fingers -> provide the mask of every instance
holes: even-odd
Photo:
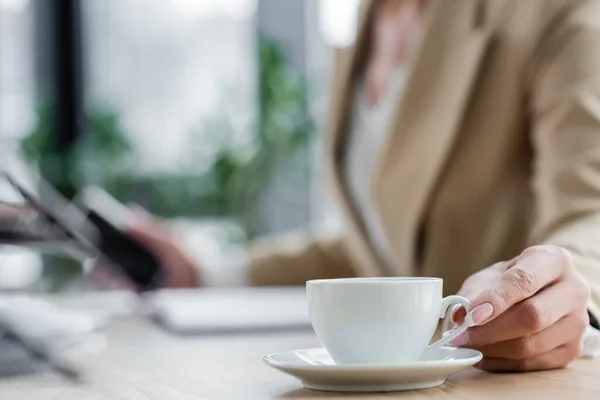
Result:
[[[466,319],[471,327],[450,344],[457,346],[468,346],[482,351],[484,358],[478,366],[482,369],[490,371],[525,371],[550,369],[563,367],[580,355],[581,338],[589,322],[586,309],[590,291],[589,286],[575,270],[570,255],[566,250],[552,246],[533,246],[513,260],[495,265],[486,269],[487,275],[475,274],[465,282],[459,293],[470,299],[472,304],[468,314],[465,309],[454,310],[452,321],[460,324]]]
[[[127,233],[133,238],[144,244],[145,244],[152,248],[162,248],[170,243],[170,235],[167,229],[162,225],[149,218],[137,217],[130,223]]]
[[[501,358],[522,360],[544,354],[571,341],[579,339],[586,328],[588,323],[587,313],[584,315],[577,315],[573,314],[563,318],[555,324],[540,332],[531,335],[519,337],[514,339],[485,346],[469,346],[481,351],[485,358]]]
[[[538,294],[515,305],[492,321],[480,326],[468,329],[469,346],[481,347],[534,334],[552,326],[564,317],[576,310],[585,308],[585,301],[579,298],[577,285],[571,282],[562,282],[543,290]]]
[[[515,257],[513,260],[498,262],[480,271],[466,279],[461,288],[458,294],[472,301],[478,297],[489,285],[496,282],[502,275],[505,271],[514,265],[518,257]]]
[[[481,293],[499,280],[506,270],[514,266],[518,257],[516,257],[511,260],[496,263],[484,269],[469,277],[463,284],[458,294],[472,301],[478,298]],[[461,306],[458,305],[453,308],[451,316],[451,320],[458,324],[462,324],[467,314],[467,310]]]
[[[581,341],[574,341],[566,345],[562,346],[540,355],[534,357],[522,359],[485,358],[481,361],[476,366],[481,369],[492,372],[518,372],[544,370],[563,368],[571,362],[578,358],[581,351]]]
[[[514,305],[534,295],[543,288],[559,279],[567,266],[573,266],[570,256],[566,250],[552,246],[534,246],[524,251],[516,261],[515,265],[507,269],[493,286],[485,290],[472,302],[473,322],[478,325],[491,321]]]

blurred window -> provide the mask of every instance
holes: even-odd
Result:
[[[256,44],[255,13],[258,0],[82,0],[83,14],[85,63],[87,71],[87,96],[89,103],[114,109],[120,116],[123,129],[133,142],[140,167],[147,172],[201,171],[200,162],[210,163],[209,152],[216,147],[209,142],[198,143],[196,135],[203,121],[210,117],[231,118],[231,124],[242,137],[251,135],[256,98]],[[220,132],[214,132],[214,138],[203,138],[216,142]]]
[[[34,117],[33,95],[34,91],[33,38],[31,4],[30,0],[0,0],[0,137],[18,138],[22,137],[30,130]]]
[[[319,136],[327,105],[332,48],[348,46],[354,39],[358,0],[0,0],[0,138],[18,139],[16,145],[29,162],[39,165],[43,174],[65,194],[72,195],[87,184],[100,185],[120,201],[138,203],[159,216],[175,220],[197,235],[221,241],[230,234],[215,234],[214,222],[242,242],[260,235],[304,227],[315,221],[337,221],[335,209],[324,193]],[[49,269],[58,285],[81,268],[67,264]],[[71,152],[55,151],[60,133],[77,140]],[[77,101],[81,88],[85,103],[79,115],[65,98]],[[74,131],[72,136],[53,122],[65,120]],[[83,87],[78,87],[81,66]],[[70,93],[62,99],[57,94]]]
[[[355,39],[359,8],[362,0],[319,0],[319,19],[321,32],[326,43],[331,46],[341,48],[351,45]]]

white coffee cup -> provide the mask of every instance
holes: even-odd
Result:
[[[365,364],[404,363],[418,360],[426,350],[443,346],[466,330],[469,326],[470,318],[448,335],[428,347],[440,319],[457,303],[469,309],[470,303],[466,298],[459,296],[442,297],[443,280],[438,278],[352,278],[348,279],[314,280],[307,282],[307,294],[310,318],[316,334],[337,364]]]

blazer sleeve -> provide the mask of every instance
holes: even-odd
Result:
[[[557,245],[567,249],[572,255],[576,267],[590,285],[592,293],[589,309],[596,317],[600,316],[600,3],[596,1],[586,1],[579,6],[559,23],[553,26],[547,37],[543,38],[541,60],[535,70],[532,89],[532,141],[535,154],[533,189],[536,201],[532,242]]]
[[[333,235],[314,235],[298,233],[291,234],[265,239],[255,243],[250,249],[249,278],[251,284],[260,286],[303,285],[307,280],[316,279],[351,277],[355,275],[345,248],[345,241],[343,236]]]

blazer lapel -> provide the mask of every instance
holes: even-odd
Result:
[[[412,275],[416,273],[414,269],[417,233],[435,184],[446,161],[458,131],[470,94],[491,35],[494,18],[498,13],[500,2],[491,0],[433,0],[420,47],[415,55],[406,87],[391,127],[386,148],[380,162],[373,189],[375,201],[394,257],[393,273],[399,275]]]

